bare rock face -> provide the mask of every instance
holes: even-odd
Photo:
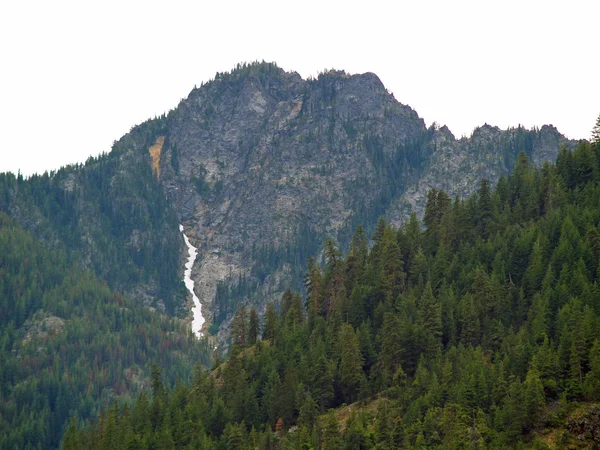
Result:
[[[238,302],[252,300],[262,310],[266,299],[278,296],[285,287],[297,280],[307,256],[319,252],[323,238],[330,236],[345,244],[358,222],[371,229],[379,216],[385,214],[393,223],[400,224],[414,211],[421,217],[429,188],[443,189],[452,195],[467,196],[476,189],[480,179],[485,176],[493,183],[512,168],[520,150],[526,151],[535,164],[554,160],[561,144],[572,145],[552,127],[529,131],[522,128],[503,130],[488,125],[478,128],[471,137],[457,140],[447,128],[426,127],[415,111],[397,101],[374,74],[350,75],[342,71],[331,71],[305,81],[296,73],[287,73],[272,64],[264,63],[241,67],[229,74],[218,74],[214,81],[193,90],[167,118],[166,134],[160,162],[161,181],[199,254],[192,275],[196,283],[196,293],[212,316],[207,320],[227,323]],[[220,291],[225,285],[238,287]]]
[[[179,214],[192,242],[200,251],[192,275],[196,283],[196,293],[222,321],[232,311],[221,311],[214,303],[219,281],[237,282],[243,275],[259,285],[266,281],[255,274],[257,266],[265,266],[264,261],[289,247],[289,253],[297,252],[302,246],[315,250],[327,233],[336,239],[340,230],[372,215],[371,209],[389,189],[390,177],[385,166],[396,156],[399,145],[425,132],[424,123],[412,109],[397,102],[374,74],[352,75],[337,71],[325,73],[315,80],[304,80],[295,73],[287,73],[271,64],[253,66],[218,77],[212,82],[194,91],[169,115],[167,132],[161,165],[162,181]],[[269,262],[268,269],[276,269],[270,278],[271,288],[266,290],[266,296],[276,295],[293,277],[283,269],[290,258],[303,265],[306,252],[299,261],[293,254],[276,266]],[[254,290],[262,298],[265,294],[263,288]],[[177,164],[167,163],[176,158]]]
[[[82,264],[131,297],[170,314],[182,314],[186,292],[179,287],[187,252],[178,228],[180,223],[199,254],[191,272],[207,326],[221,324],[220,340],[227,338],[227,326],[239,302],[252,303],[261,313],[268,299],[277,298],[287,287],[299,288],[308,255],[318,256],[327,236],[346,246],[359,223],[371,233],[380,215],[399,225],[414,211],[422,217],[429,188],[444,189],[449,195],[468,196],[485,176],[493,184],[512,169],[521,150],[536,164],[555,160],[561,145],[572,146],[552,125],[532,130],[518,128],[503,130],[486,124],[475,130],[471,137],[456,139],[447,127],[427,126],[414,110],[396,100],[374,73],[350,75],[342,71],[330,71],[304,81],[296,72],[287,73],[272,63],[243,65],[194,90],[171,113],[142,123],[116,142],[111,153],[34,181],[62,204],[55,209],[19,188],[19,180],[13,181],[8,202],[0,197],[0,206],[45,241],[62,243]]]
[[[43,310],[38,310],[31,318],[26,321],[24,328],[24,336],[22,342],[24,344],[31,341],[44,340],[49,336],[60,334],[65,326],[65,322],[62,318],[45,313]]]
[[[554,162],[561,147],[573,148],[577,142],[567,140],[556,128],[546,125],[538,130],[526,130],[522,128],[503,130],[486,124],[476,129],[470,138],[455,139],[447,127],[436,129],[430,142],[431,152],[427,165],[415,183],[407,188],[389,208],[387,214],[388,221],[400,226],[414,210],[421,219],[424,213],[428,190],[432,189],[443,190],[451,196],[467,197],[477,189],[481,179],[486,178],[494,185],[501,176],[507,176],[514,165],[514,161],[519,152],[526,152],[532,162],[539,167],[546,162]]]

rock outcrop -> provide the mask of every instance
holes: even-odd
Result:
[[[299,287],[307,256],[320,254],[324,238],[332,237],[345,247],[359,223],[370,232],[381,215],[397,225],[403,223],[413,210],[422,217],[428,189],[445,189],[450,195],[466,196],[473,192],[483,176],[493,183],[511,170],[521,150],[536,164],[554,160],[561,145],[573,146],[551,125],[529,131],[521,127],[505,130],[488,125],[477,128],[470,138],[456,139],[447,127],[427,126],[414,110],[396,100],[374,73],[350,75],[342,71],[329,71],[307,81],[268,62],[241,66],[194,90],[170,113],[137,126],[116,142],[112,152],[82,165],[66,168],[53,175],[31,180],[29,192],[21,181],[6,177],[6,195],[0,196],[0,207],[50,244],[61,242],[114,287],[143,302],[170,313],[182,312],[185,290],[179,289],[186,249],[177,226],[181,223],[198,254],[192,273],[208,327],[213,323],[226,325],[240,302],[250,302],[262,310],[268,298],[276,298],[286,287]],[[50,194],[51,202],[36,191]]]
[[[554,160],[561,145],[572,145],[553,127],[545,126],[539,130],[512,129],[504,130],[487,125],[477,128],[471,137],[457,140],[447,127],[427,126],[414,110],[398,102],[373,73],[350,75],[342,71],[329,71],[314,79],[303,80],[297,73],[288,73],[274,65],[264,63],[241,67],[231,73],[217,75],[216,79],[193,91],[167,118],[166,137],[161,164],[162,181],[178,213],[199,253],[193,273],[197,293],[218,323],[230,317],[237,303],[253,297],[258,306],[264,306],[265,299],[277,295],[290,283],[297,282],[307,254],[318,252],[323,239],[328,235],[345,245],[358,222],[371,229],[382,214],[398,225],[414,210],[421,216],[424,210],[427,191],[431,188],[443,189],[452,195],[466,196],[473,192],[482,176],[493,182],[510,171],[520,151],[525,151],[536,164]],[[218,299],[219,283],[234,285],[248,279],[255,289],[230,289]]]

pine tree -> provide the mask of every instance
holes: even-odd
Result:
[[[332,409],[326,416],[325,423],[323,429],[323,433],[322,450],[336,450],[341,448],[342,441],[340,431],[339,423]]]
[[[83,447],[81,440],[80,431],[75,417],[72,417],[68,427],[63,438],[62,449],[65,450],[78,450]]]
[[[435,189],[430,189],[428,192],[423,221],[425,227],[424,246],[428,254],[433,254],[433,253],[439,244],[438,215],[437,208],[437,195],[438,191]]]
[[[423,289],[424,285],[429,279],[429,267],[426,256],[421,248],[418,248],[417,252],[412,260],[410,268],[410,276],[412,284],[418,286],[419,289]]]
[[[435,189],[431,189],[428,193],[423,222],[426,228],[423,245],[425,250],[428,255],[433,255],[439,245],[441,236],[440,229],[440,225],[444,216],[449,209],[451,201],[449,196],[443,191],[438,191]]]
[[[121,441],[119,434],[119,429],[117,423],[118,411],[118,407],[115,403],[109,410],[108,414],[106,418],[105,425],[102,442],[102,450],[110,450],[119,448]]]
[[[329,405],[334,396],[333,383],[334,379],[330,365],[324,355],[321,355],[313,366],[311,378],[311,386],[313,397],[319,405],[322,413]]]
[[[241,424],[228,423],[225,428],[223,434],[222,439],[227,449],[236,450],[246,450],[245,440],[245,436],[243,423]],[[172,448],[170,447],[158,447],[161,448]]]
[[[390,419],[389,402],[386,400],[382,400],[378,405],[376,418],[375,421],[375,441],[377,449],[386,450],[391,450],[398,447],[394,447],[394,430]]]
[[[243,303],[238,309],[231,323],[231,349],[230,349],[232,356],[237,355],[241,350],[247,346],[248,338],[248,326],[247,311],[245,306]]]
[[[347,281],[346,292],[352,292],[355,283],[362,283],[364,279],[366,268],[368,254],[368,250],[366,234],[364,228],[360,225],[357,227],[350,246],[350,252],[347,258]]]
[[[248,335],[248,345],[252,346],[252,345],[256,344],[258,338],[259,326],[259,318],[256,309],[252,307],[249,314]]]
[[[285,319],[290,308],[291,308],[293,295],[290,289],[286,289],[282,296],[281,303],[281,317]]]
[[[274,424],[279,417],[279,403],[278,394],[281,389],[281,384],[279,376],[275,370],[272,370],[269,374],[266,382],[263,388],[261,401],[263,410],[270,424]]]
[[[476,346],[479,340],[481,328],[478,311],[475,305],[474,299],[471,294],[466,294],[462,299],[459,306],[459,310],[461,321],[460,341],[465,345],[469,345]]]
[[[312,256],[308,257],[308,271],[304,278],[304,284],[307,294],[307,303],[308,319],[312,327],[317,317],[322,313],[322,306],[321,291],[322,277],[320,267],[317,265]]]
[[[493,208],[492,204],[489,179],[483,178],[480,183],[480,187],[478,193],[477,214],[477,224],[480,234],[484,239],[488,237],[490,232],[490,227],[493,220]]]
[[[596,143],[600,143],[600,115],[599,115],[593,128],[591,134],[591,142]]]
[[[415,212],[413,212],[410,217],[405,232],[407,237],[410,257],[410,261],[411,263],[421,246],[421,230],[418,219]]]
[[[265,315],[264,327],[262,335],[263,339],[271,341],[272,345],[275,342],[277,333],[277,314],[274,307],[273,303],[269,302],[267,305]]]
[[[361,380],[363,360],[360,351],[357,338],[351,325],[345,323],[340,331],[341,354],[340,367],[340,380],[347,403],[351,403],[356,397]]]
[[[161,377],[162,377],[162,371],[158,364],[154,363],[151,370],[151,384],[153,400],[158,400],[163,398],[164,392],[164,388]]]
[[[379,361],[383,374],[384,383],[389,386],[393,376],[400,366],[402,354],[400,322],[395,314],[391,313],[385,313],[383,325],[381,333],[382,339],[382,346],[379,355]]]
[[[418,306],[418,325],[419,329],[422,334],[422,348],[428,357],[432,357],[441,346],[442,328],[441,306],[439,302],[435,297],[431,288],[431,284],[428,280]]]
[[[538,425],[542,410],[546,403],[544,388],[542,381],[540,379],[539,372],[534,369],[530,369],[527,374],[524,384],[524,391],[525,411],[527,416],[526,425],[532,427]]]
[[[291,304],[285,318],[286,326],[295,329],[302,325],[304,319],[303,315],[303,311],[302,300],[300,294],[296,293],[292,295]]]
[[[317,404],[310,395],[306,395],[305,399],[300,409],[299,413],[298,422],[298,426],[306,426],[311,431],[316,422],[318,417],[319,409]]]
[[[600,400],[600,340],[596,339],[590,351],[589,362],[590,370],[586,375],[583,389],[587,399],[592,401],[596,401]]]
[[[329,318],[333,315],[334,311],[340,311],[346,300],[345,297],[344,283],[343,262],[339,251],[336,244],[332,239],[328,239],[325,244],[324,254],[327,262],[326,269],[326,292],[327,294],[323,300],[326,317]]]
[[[391,227],[386,227],[381,243],[382,247],[382,278],[383,290],[387,299],[393,301],[401,291],[405,291],[405,276],[402,270],[403,264],[401,252],[397,242],[397,235]]]

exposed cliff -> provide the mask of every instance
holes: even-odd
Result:
[[[572,149],[577,142],[567,140],[555,127],[544,125],[541,129],[527,130],[521,127],[504,130],[486,124],[476,129],[470,138],[456,139],[447,127],[437,129],[428,145],[431,147],[429,159],[417,182],[407,188],[388,210],[387,217],[392,223],[401,224],[414,210],[420,218],[424,211],[428,191],[432,188],[445,191],[452,196],[467,197],[476,190],[480,179],[487,178],[493,185],[502,176],[506,176],[514,166],[515,159],[519,152],[524,151],[533,163],[540,167],[546,162],[554,162],[562,145]]]
[[[303,80],[297,73],[287,73],[271,63],[241,67],[229,74],[218,74],[215,80],[193,91],[168,117],[165,145],[161,162],[162,181],[175,207],[200,253],[193,272],[197,292],[219,323],[230,315],[239,301],[253,297],[257,306],[263,306],[266,298],[279,294],[284,287],[299,280],[303,262],[308,254],[318,253],[323,239],[329,235],[343,245],[347,243],[356,225],[361,223],[371,230],[379,216],[385,214],[393,223],[399,223],[414,210],[422,216],[427,192],[431,188],[443,189],[452,195],[465,196],[473,192],[482,176],[494,183],[511,170],[520,151],[525,151],[536,164],[554,160],[561,145],[573,146],[554,127],[545,126],[538,130],[513,129],[503,130],[487,125],[476,129],[471,137],[457,140],[446,127],[426,127],[415,111],[397,101],[374,74],[349,75],[342,71],[329,71],[314,79]]]
[[[27,182],[4,182],[7,201],[0,198],[0,206],[46,240],[67,242],[88,265],[132,296],[142,299],[161,298],[157,305],[175,312],[185,294],[179,285],[186,250],[177,229],[180,222],[199,253],[192,271],[196,292],[205,306],[206,324],[227,322],[239,301],[249,301],[262,308],[268,298],[277,297],[288,285],[300,282],[307,256],[319,254],[324,237],[330,236],[345,246],[359,222],[371,231],[378,217],[385,214],[393,223],[401,223],[413,210],[422,215],[429,188],[445,189],[451,195],[468,196],[484,176],[494,183],[513,168],[518,153],[524,150],[536,164],[555,159],[561,145],[573,146],[551,125],[534,130],[516,129],[503,130],[487,125],[476,129],[470,138],[456,139],[446,127],[427,126],[414,110],[396,100],[373,73],[350,75],[342,71],[329,71],[314,79],[303,80],[297,73],[287,73],[273,64],[264,63],[241,66],[194,90],[170,114],[142,124],[117,142],[112,152],[81,167],[68,168],[38,183],[58,201],[56,208],[21,194]],[[25,196],[37,207],[23,208]],[[66,228],[59,233],[50,231],[64,222]],[[117,237],[123,248],[111,244]]]

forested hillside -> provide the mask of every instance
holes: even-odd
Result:
[[[511,171],[521,150],[537,165],[554,161],[562,144],[570,148],[573,144],[551,126],[528,130],[521,127],[504,130],[487,125],[475,129],[471,137],[456,139],[447,127],[427,126],[415,110],[390,93],[375,73],[350,74],[340,70],[325,71],[314,78],[303,79],[298,73],[284,71],[274,63],[242,64],[230,72],[217,74],[215,79],[196,88],[167,117],[161,162],[161,179],[195,247],[199,248],[197,270],[192,273],[204,310],[215,327],[220,326],[219,341],[228,339],[231,318],[240,304],[251,304],[263,315],[267,300],[279,299],[287,286],[299,290],[308,255],[316,256],[326,236],[331,236],[346,250],[358,223],[372,234],[380,215],[397,224],[405,223],[413,210],[421,219],[429,188],[443,189],[451,195],[470,196],[482,176],[488,178],[492,186]]]
[[[165,373],[171,385],[176,379],[191,380],[192,369],[197,362],[210,366],[210,352],[205,343],[196,340],[185,322],[169,318],[131,301],[116,291],[112,291],[92,273],[70,262],[63,251],[50,251],[30,233],[24,230],[14,221],[0,211],[0,449],[47,449],[58,448],[69,417],[75,416],[82,420],[95,416],[116,397],[129,402],[150,383],[150,364],[153,360],[170,369]]]
[[[326,236],[331,236],[345,252],[358,223],[371,235],[381,215],[397,226],[406,222],[412,210],[422,219],[428,189],[434,188],[462,198],[474,192],[480,177],[486,177],[492,186],[513,168],[519,152],[523,150],[535,165],[554,160],[562,144],[571,149],[576,143],[565,138],[556,128],[547,125],[529,130],[520,127],[503,130],[486,124],[474,130],[472,136],[456,139],[447,127],[428,126],[409,105],[401,104],[374,73],[354,74],[333,70],[305,79],[295,72],[286,72],[273,63],[243,64],[196,88],[170,112],[131,128],[130,132],[114,142],[110,153],[49,173],[24,178],[18,174],[0,174],[0,209],[41,240],[51,250],[64,251],[68,260],[91,270],[102,280],[137,303],[151,306],[171,316],[187,315],[191,306],[180,278],[185,251],[178,224],[182,224],[191,243],[199,252],[191,274],[206,320],[205,334],[216,334],[219,345],[227,342],[232,317],[240,304],[253,305],[262,316],[268,300],[278,300],[288,287],[299,291],[308,256],[316,256]]]
[[[422,228],[414,214],[407,226],[397,230],[380,220],[369,247],[364,231],[358,227],[348,254],[342,257],[333,241],[326,242],[324,264],[311,260],[306,278],[307,298],[288,291],[277,308],[270,303],[261,327],[254,310],[239,309],[232,325],[231,359],[211,372],[196,371],[192,384],[166,388],[156,367],[151,392],[140,397],[132,407],[115,405],[98,417],[94,425],[83,429],[73,420],[64,441],[64,448],[216,448],[229,449],[278,448],[511,448],[523,443],[528,447],[599,445],[598,408],[593,402],[600,402],[600,144],[581,143],[573,153],[563,149],[555,164],[536,169],[522,153],[512,174],[491,190],[487,180],[482,180],[476,193],[465,200],[452,199],[442,191],[430,190]]]
[[[141,124],[114,144],[111,153],[88,159],[85,164],[67,166],[57,171],[27,178],[9,173],[0,173],[0,210],[12,217],[41,240],[51,250],[64,252],[68,260],[91,270],[112,289],[117,289],[129,295],[137,302],[153,306],[170,315],[177,313],[184,315],[189,311],[184,310],[186,291],[181,279],[181,260],[184,244],[178,229],[178,219],[152,169],[148,150],[165,127],[165,116]]]

